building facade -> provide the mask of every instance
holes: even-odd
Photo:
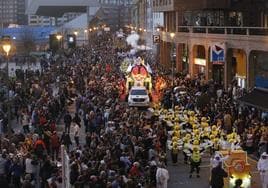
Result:
[[[174,62],[172,54],[175,52],[175,66],[177,72],[183,72],[193,77],[198,75],[202,75],[208,80],[213,80],[226,87],[234,80],[237,80],[239,86],[250,89],[255,86],[268,87],[268,62],[266,62],[268,55],[268,32],[267,28],[268,21],[267,17],[268,3],[264,0],[202,0],[197,1],[193,0],[183,1],[185,0],[153,0],[153,11],[164,13],[164,22],[162,30],[158,33],[161,35],[160,54],[160,62],[171,67]]]
[[[42,26],[46,27],[51,26],[61,26],[68,22],[69,22],[74,19],[81,15],[81,13],[66,13],[61,17],[54,17],[44,16],[32,15],[28,15],[28,25],[31,26]]]
[[[155,47],[153,43],[153,35],[156,34],[155,32],[157,28],[158,27],[163,25],[164,14],[161,12],[153,12],[153,1],[151,0],[136,0],[133,2],[132,9],[132,19],[131,26],[139,32],[141,36],[145,41],[147,46],[151,47],[149,48],[153,48]]]
[[[25,14],[26,4],[26,0],[1,0],[0,3],[0,17],[1,27],[8,27],[10,24],[23,25],[27,24],[27,17]]]

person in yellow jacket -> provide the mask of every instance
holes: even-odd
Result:
[[[172,144],[171,155],[172,161],[174,165],[177,164],[178,158],[178,154],[179,150],[178,143],[177,142],[173,142]]]
[[[187,164],[189,156],[188,158],[189,146],[190,148],[191,133],[190,135],[189,133],[185,135],[183,139],[183,147],[182,145],[184,158],[184,163]]]
[[[202,150],[200,150],[200,148],[196,146],[194,146],[192,151],[190,152],[192,153],[190,159],[190,173],[189,178],[192,178],[192,174],[196,171],[196,174],[197,178],[200,178],[199,172],[200,172],[201,156]]]

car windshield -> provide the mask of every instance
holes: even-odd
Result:
[[[147,95],[147,94],[146,90],[132,90],[131,93],[131,95]]]

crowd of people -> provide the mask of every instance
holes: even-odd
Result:
[[[90,44],[67,51],[52,59],[43,59],[44,65],[42,71],[17,78],[8,83],[12,96],[13,131],[8,128],[7,103],[1,103],[1,130],[0,187],[34,187],[39,184],[43,187],[62,187],[63,181],[61,163],[60,146],[65,145],[69,158],[70,170],[69,183],[74,187],[109,187],[113,188],[124,187],[153,187],[166,188],[169,175],[166,169],[168,155],[167,150],[167,144],[169,127],[166,121],[160,118],[150,110],[146,111],[128,107],[124,102],[120,101],[120,84],[124,76],[120,71],[120,64],[123,60],[117,53],[130,49],[119,49],[114,44],[113,36],[109,34],[104,34],[93,36]],[[268,135],[267,130],[267,119],[259,114],[257,110],[247,107],[241,108],[235,100],[239,94],[235,82],[225,91],[212,81],[206,83],[203,78],[190,79],[186,77],[176,77],[174,87],[169,86],[163,97],[160,109],[171,109],[175,106],[198,113],[200,117],[207,117],[209,126],[220,125],[227,133],[231,133],[234,126],[241,139],[241,147],[251,153],[260,155],[267,150]],[[157,74],[161,74],[165,71],[159,66],[151,65]],[[150,56],[146,55],[146,60],[150,61]],[[175,117],[172,121],[177,121]]]

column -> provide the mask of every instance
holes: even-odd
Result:
[[[160,60],[160,64],[163,65],[164,64],[164,60],[162,59],[164,59],[163,54],[164,56],[164,43],[161,39],[160,45],[159,43],[160,47],[159,46],[160,50],[160,55],[159,53]]]
[[[205,46],[206,50],[206,78],[207,80],[211,80],[212,78],[213,65],[210,58],[210,46],[208,45],[209,46]]]
[[[246,55],[246,67],[247,65],[246,74],[246,89],[249,90],[252,86],[252,79],[255,79],[251,77],[255,77],[253,76],[255,75],[250,73],[254,72],[254,67],[250,66],[252,65],[251,62],[253,59],[254,58],[250,58],[250,50],[247,50],[245,51]]]
[[[183,44],[178,43],[177,45],[176,43],[176,71],[178,72],[182,72],[183,70],[182,62],[183,50]]]
[[[180,12],[176,11],[176,20],[175,27],[175,31],[178,31],[179,21],[179,13]]]
[[[188,52],[189,56],[189,73],[191,78],[195,77],[194,76],[194,56],[193,49],[194,51],[193,47],[195,47],[190,43],[188,44],[188,48],[189,54]]]
[[[233,50],[231,49],[226,48],[226,61],[224,65],[224,88],[227,89],[228,87],[229,82],[230,84],[232,77],[231,79],[232,69],[232,64]]]

